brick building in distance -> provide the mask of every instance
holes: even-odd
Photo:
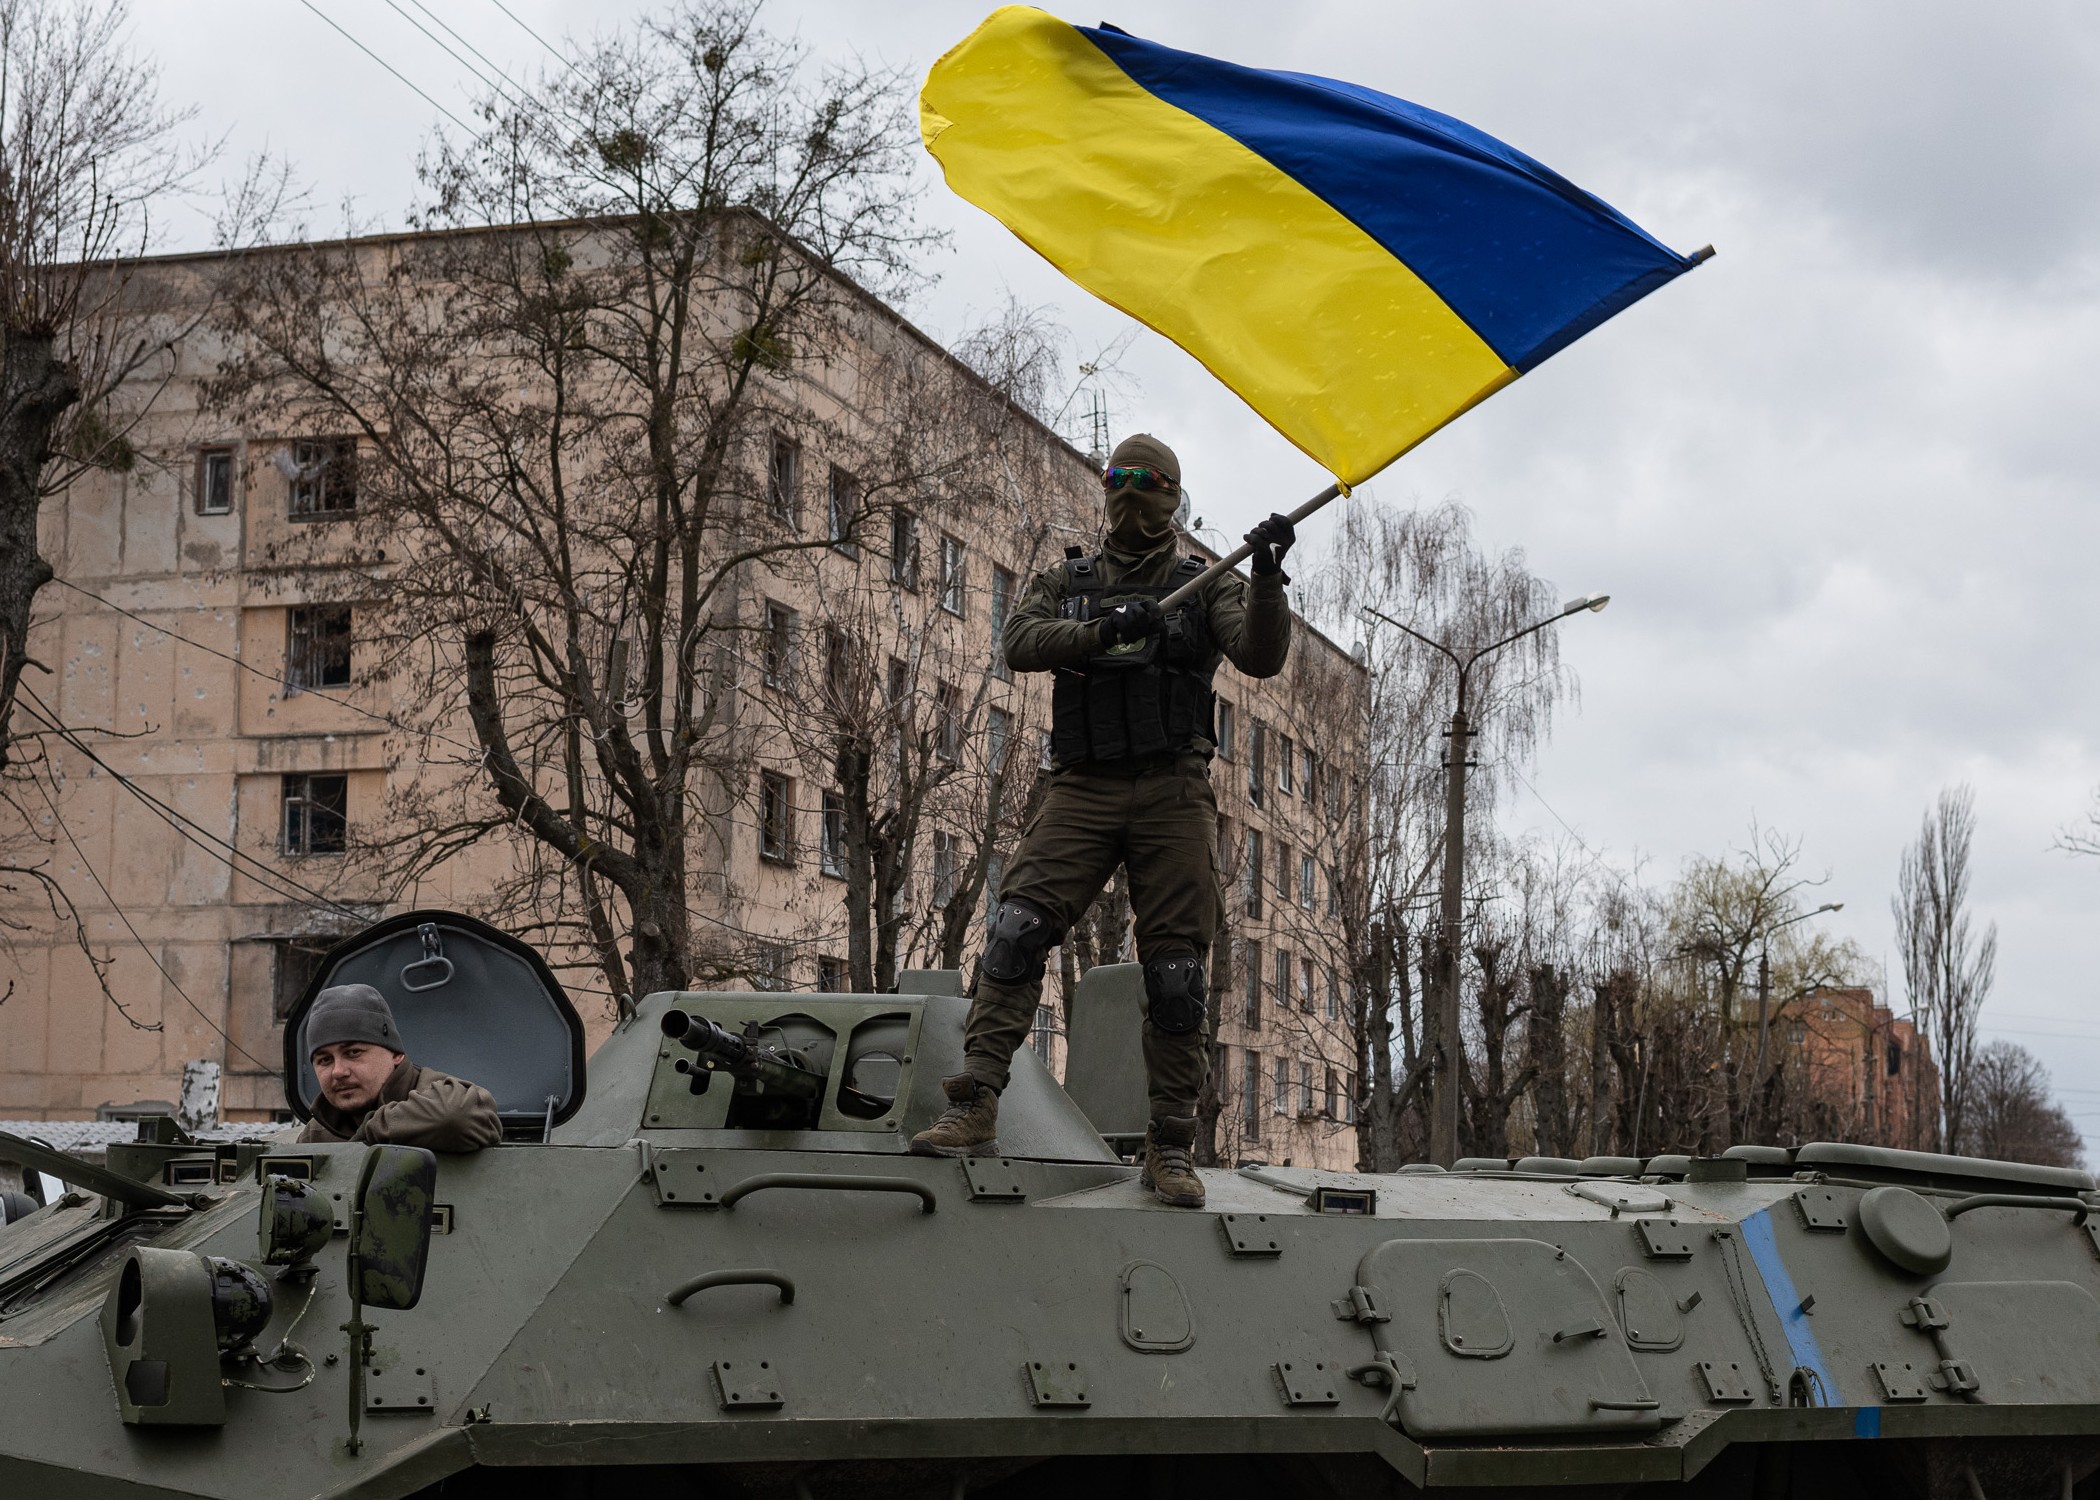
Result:
[[[12,995],[0,1011],[0,1119],[88,1119],[176,1098],[186,1063],[217,1064],[225,1118],[262,1121],[281,1109],[282,1018],[330,944],[368,921],[414,907],[452,907],[521,929],[542,920],[543,945],[598,1039],[613,1025],[618,1004],[538,846],[504,822],[482,781],[481,748],[463,704],[431,691],[457,672],[460,645],[384,591],[419,565],[415,530],[379,522],[372,501],[384,476],[370,441],[345,427],[238,422],[205,397],[229,350],[205,325],[130,394],[145,407],[128,472],[95,472],[44,506],[43,545],[61,580],[43,591],[31,654],[54,669],[38,690],[69,736],[47,742],[49,809],[4,836],[37,849],[80,913],[85,945],[24,891],[10,898]],[[890,913],[895,967],[936,966],[958,943],[970,963],[1047,729],[1048,678],[1007,673],[994,646],[1005,614],[1032,573],[1099,536],[1098,460],[1078,451],[875,298],[845,287],[836,345],[776,379],[782,421],[754,427],[736,455],[742,506],[728,535],[792,542],[791,564],[742,567],[721,597],[707,692],[724,751],[708,768],[691,822],[691,916],[713,988],[847,988],[849,980],[844,856],[850,818],[826,725],[862,699],[937,770]],[[1362,667],[1302,623],[1285,674],[1262,684],[1219,672],[1221,855],[1232,937],[1216,955],[1221,1158],[1353,1165],[1354,1076],[1331,834],[1357,812],[1363,754]],[[965,406],[1003,435],[996,459],[909,494],[869,498],[888,433],[854,378],[862,360]],[[173,255],[132,268],[141,299],[181,310],[204,300],[220,261]],[[390,266],[446,237],[392,234],[323,248]],[[432,810],[443,802],[490,826],[444,850]],[[1053,977],[1038,1043],[1056,1059],[1063,985]],[[1054,976],[1118,954],[1069,944]],[[250,253],[249,268],[314,249],[288,245]],[[988,788],[1005,774],[1007,808],[987,810]],[[580,255],[593,252],[592,226],[571,229]]]
[[[1802,1122],[1800,1140],[1851,1141],[1920,1150],[1935,1150],[1940,1077],[1929,1047],[1910,1017],[1899,1017],[1867,987],[1822,987],[1773,1005],[1770,1041],[1786,1060],[1782,1071],[1789,1100],[1788,1116]]]

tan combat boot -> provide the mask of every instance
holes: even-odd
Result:
[[[967,1073],[944,1078],[941,1085],[950,1105],[931,1126],[913,1138],[910,1149],[917,1154],[950,1157],[997,1153],[996,1132],[999,1094]]]
[[[1204,1186],[1195,1168],[1191,1148],[1195,1139],[1198,1122],[1194,1117],[1153,1119],[1148,1128],[1140,1185],[1152,1190],[1163,1203],[1179,1207],[1202,1208],[1206,1200]]]

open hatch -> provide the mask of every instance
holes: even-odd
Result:
[[[494,1096],[507,1138],[536,1140],[575,1113],[586,1095],[584,1024],[544,959],[526,944],[474,918],[443,911],[412,911],[381,922],[331,948],[285,1021],[286,1102],[301,1121],[310,1117],[319,1092],[305,1039],[306,1017],[320,990],[349,982],[369,984],[387,999],[410,1060],[479,1084]]]

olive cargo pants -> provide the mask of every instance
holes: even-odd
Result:
[[[1079,920],[1121,864],[1126,866],[1139,961],[1190,951],[1206,959],[1224,916],[1214,854],[1218,813],[1204,757],[1189,754],[1158,770],[1136,775],[1056,773],[1039,809],[1027,826],[997,896],[1028,901],[1046,911],[1060,936]],[[996,1090],[1005,1088],[1012,1054],[1027,1039],[1040,1001],[1042,981],[1002,984],[980,975],[966,1025],[964,1066],[971,1075]],[[1207,1074],[1215,1014],[1214,997],[1199,1031],[1177,1036],[1159,1031],[1147,1017],[1141,1033],[1152,1118],[1192,1117]]]

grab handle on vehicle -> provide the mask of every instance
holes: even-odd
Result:
[[[2078,1198],[2066,1197],[2047,1197],[2005,1193],[1986,1193],[1964,1197],[1944,1206],[1942,1212],[1947,1219],[1951,1220],[1971,1210],[1986,1207],[2021,1207],[2073,1212],[2077,1215],[2076,1224],[2084,1226],[2094,1206]]]
[[[667,1293],[665,1300],[669,1306],[678,1307],[695,1294],[715,1287],[739,1285],[771,1285],[779,1290],[781,1306],[790,1305],[795,1301],[796,1289],[792,1278],[780,1271],[762,1268],[718,1270],[706,1273],[684,1282]]]
[[[881,1192],[910,1194],[921,1199],[922,1212],[930,1214],[936,1211],[936,1198],[932,1187],[913,1179],[903,1177],[781,1172],[760,1174],[746,1179],[722,1193],[718,1202],[721,1209],[730,1209],[741,1199],[755,1192],[777,1188],[784,1189]]]

